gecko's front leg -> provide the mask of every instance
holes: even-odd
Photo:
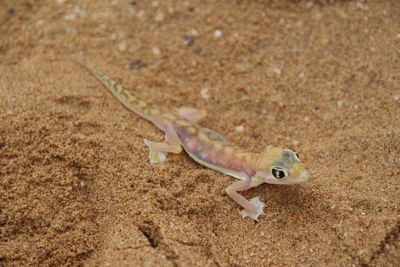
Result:
[[[239,181],[232,184],[225,189],[228,195],[240,205],[244,208],[241,212],[243,218],[250,216],[253,220],[258,221],[258,216],[265,214],[263,210],[265,203],[260,201],[259,197],[254,197],[249,201],[237,192],[244,191],[253,187],[260,185],[261,183],[251,178],[247,178],[249,179]]]

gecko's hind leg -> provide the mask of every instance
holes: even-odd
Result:
[[[207,114],[207,111],[189,107],[180,107],[178,110],[178,112],[179,116],[193,123],[197,123],[203,119]]]
[[[165,161],[168,154],[169,153],[178,153],[182,152],[182,148],[180,144],[173,145],[166,142],[155,142],[144,139],[144,143],[149,147],[149,157],[150,163],[161,163]]]
[[[144,143],[149,147],[149,157],[150,163],[161,163],[165,161],[168,153],[173,153],[177,154],[182,152],[182,147],[179,139],[176,133],[171,125],[166,125],[163,129],[165,133],[165,142],[155,142],[144,139]]]

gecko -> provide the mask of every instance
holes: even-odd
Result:
[[[300,160],[298,154],[292,150],[269,146],[263,151],[258,153],[248,152],[233,144],[217,132],[199,125],[200,121],[206,117],[206,111],[186,106],[178,108],[173,112],[162,112],[160,108],[139,98],[136,94],[131,93],[123,86],[96,69],[82,62],[77,62],[85,68],[105,86],[126,108],[152,123],[158,128],[165,133],[165,142],[157,142],[144,139],[144,143],[149,147],[149,163],[161,163],[165,161],[168,153],[180,153],[184,151],[196,162],[208,168],[233,177],[240,180],[228,186],[225,191],[230,197],[242,207],[241,214],[243,218],[249,217],[258,222],[259,216],[264,214],[265,203],[261,201],[258,196],[248,200],[238,193],[265,183],[274,184],[298,184],[308,180],[308,174]]]

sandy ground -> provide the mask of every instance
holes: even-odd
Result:
[[[171,1],[134,1],[2,0],[0,6],[0,266],[29,265],[234,266],[395,266],[400,264],[400,193],[400,1]],[[248,199],[258,195],[268,204],[258,224],[239,216],[240,207],[226,195],[224,189],[235,180],[198,165],[185,154],[173,155],[162,165],[150,165],[143,139],[162,140],[163,134],[151,124],[126,110],[107,90],[73,60],[85,61],[127,86],[143,98],[155,103],[166,110],[185,105],[206,109],[209,115],[202,124],[221,133],[234,143],[254,152],[262,151],[268,144],[297,150],[312,178],[307,183],[294,186],[263,185],[243,193]]]

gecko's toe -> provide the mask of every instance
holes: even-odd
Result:
[[[241,211],[242,218],[244,218],[248,216],[252,218],[253,220],[258,221],[258,217],[261,215],[265,214],[263,210],[263,209],[266,205],[265,203],[260,201],[259,197],[255,197],[249,200],[253,205],[253,211],[249,211],[244,209]]]
[[[155,151],[157,150],[152,149],[151,145],[153,142],[146,139],[144,139],[144,143],[149,147],[149,160],[151,164],[160,163],[164,162],[165,161],[168,154],[167,152]]]

